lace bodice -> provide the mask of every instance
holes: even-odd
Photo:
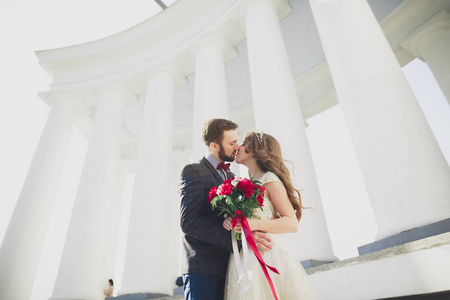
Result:
[[[254,209],[252,218],[257,219],[270,219],[278,214],[278,212],[274,206],[267,193],[264,197],[264,201],[263,210],[259,208]],[[267,172],[263,174],[263,176],[257,181],[260,181],[263,186],[265,183],[274,182],[281,182],[277,175],[271,172]]]

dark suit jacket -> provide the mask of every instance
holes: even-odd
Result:
[[[211,205],[208,201],[208,192],[212,186],[219,186],[223,180],[208,160],[204,157],[200,162],[185,166],[181,174],[180,190],[179,188],[181,200],[181,212],[180,223],[183,234],[182,233],[184,255],[182,255],[182,274],[192,273],[201,274],[210,274],[225,277],[228,264],[229,256],[232,251],[231,236],[230,232],[223,228],[224,217],[218,214],[217,210],[213,211]],[[227,171],[227,178],[234,177],[233,173]]]

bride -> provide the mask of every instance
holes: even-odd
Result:
[[[261,132],[248,132],[236,155],[236,162],[246,166],[254,180],[259,180],[265,189],[263,210],[257,209],[253,210],[253,217],[247,220],[251,231],[262,231],[271,236],[272,244],[272,250],[264,252],[263,258],[266,264],[277,268],[279,275],[269,271],[278,299],[287,300],[293,300],[316,299],[308,285],[305,271],[281,234],[296,232],[302,213],[301,199],[299,191],[293,187],[290,178],[289,171],[286,167],[282,158],[280,145],[276,139],[269,135]],[[239,275],[236,269],[233,253],[231,254],[228,267],[225,291],[225,299],[235,300],[240,299],[274,299],[270,286],[255,255],[250,251],[249,259],[243,263],[246,270],[243,279],[239,280]],[[225,229],[241,232],[241,223],[232,228],[231,218],[226,218],[223,224]],[[242,250],[239,257],[242,263],[244,257]]]

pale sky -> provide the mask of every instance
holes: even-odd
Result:
[[[39,92],[48,90],[50,79],[39,66],[34,51],[61,47],[96,40],[129,28],[162,10],[153,0],[86,0],[82,1],[68,0],[3,0],[0,5],[0,76],[2,93],[0,115],[0,242],[3,237],[49,111],[48,107],[38,97]],[[336,106],[306,121],[310,124],[307,131],[334,251],[339,258],[343,259],[357,255],[356,247],[371,242],[377,229],[370,211],[369,201],[340,108]],[[450,108],[426,65],[418,60],[403,68],[446,158],[450,162]],[[76,129],[73,134],[62,176],[62,180],[56,196],[54,214],[50,223],[50,227],[70,218],[70,206],[73,200],[87,145],[86,139]],[[62,245],[58,245],[58,237],[64,236],[65,226],[53,226],[47,237],[46,244],[32,300],[49,299],[58,265],[53,252],[60,253]],[[128,185],[126,193],[128,199],[132,189]],[[345,220],[332,218],[336,215],[344,216]],[[163,0],[169,6],[175,0]]]

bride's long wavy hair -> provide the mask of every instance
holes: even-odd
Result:
[[[265,172],[271,171],[278,176],[287,191],[288,197],[296,213],[297,220],[300,221],[302,214],[302,205],[300,191],[294,188],[292,184],[289,171],[286,166],[282,157],[281,147],[278,141],[272,136],[266,133],[250,131],[246,135],[244,143],[246,153],[254,152],[253,158],[255,159],[260,169]]]

